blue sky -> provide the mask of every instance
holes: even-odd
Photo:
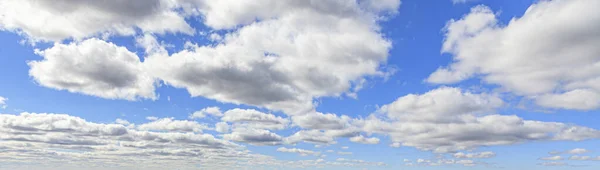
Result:
[[[163,0],[141,1],[61,1],[54,4],[29,0],[2,0],[0,4],[0,151],[0,169],[163,169],[167,167],[181,169],[449,169],[597,169],[600,165],[600,130],[598,110],[600,106],[600,50],[600,15],[593,7],[600,4],[592,0],[505,1],[497,0],[449,0],[245,1]]]

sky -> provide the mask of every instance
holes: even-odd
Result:
[[[199,169],[314,169],[335,170],[358,169],[391,169],[414,170],[463,169],[477,170],[500,169],[562,170],[567,169],[595,170],[600,167],[600,48],[600,1],[594,0],[285,0],[104,0],[0,0],[0,170],[67,170],[74,169],[106,170]]]

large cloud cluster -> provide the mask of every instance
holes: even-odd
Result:
[[[466,92],[456,88],[443,87],[423,94],[412,94],[401,97],[392,103],[381,107],[380,112],[384,114],[383,116],[374,115],[364,120],[363,129],[368,132],[385,134],[390,136],[393,142],[403,145],[436,152],[453,152],[472,149],[482,146],[507,145],[529,141],[552,140],[569,140],[576,141],[600,138],[600,131],[594,129],[562,123],[525,120],[515,115],[503,115],[492,112],[494,108],[502,106],[502,101],[495,95],[491,94]]]
[[[290,114],[304,114],[314,109],[313,99],[326,96],[354,95],[367,77],[379,77],[387,74],[381,68],[385,66],[391,44],[380,32],[378,22],[388,14],[394,14],[401,3],[397,0],[363,1],[282,1],[264,0],[240,3],[235,1],[172,0],[134,1],[125,3],[120,1],[78,2],[62,0],[58,3],[27,1],[5,1],[0,28],[22,32],[32,38],[57,41],[67,38],[82,39],[102,33],[125,35],[138,35],[137,28],[145,34],[138,43],[147,50],[144,63],[139,61],[140,57],[122,47],[97,39],[89,39],[69,44],[56,43],[54,47],[38,52],[45,60],[31,62],[31,76],[43,86],[106,98],[133,100],[143,98],[154,99],[155,80],[180,88],[185,88],[193,96],[199,96],[223,102],[256,106],[281,111]],[[193,34],[192,28],[185,22],[185,18],[201,16],[205,25],[215,30],[232,30],[224,35],[217,35],[224,38],[217,44],[200,46],[190,43],[189,48],[169,54],[151,35],[168,31]],[[60,20],[65,22],[43,22],[27,18],[38,14],[20,14],[29,11],[41,12],[49,21]],[[97,50],[89,46],[100,46]],[[173,22],[178,24],[164,24]]]
[[[469,14],[458,20],[450,20],[445,29],[447,35],[441,52],[453,54],[454,62],[447,67],[441,68],[431,74],[427,81],[433,83],[456,83],[472,77],[481,77],[485,82],[500,85],[502,89],[534,100],[536,104],[544,107],[569,109],[588,110],[600,108],[600,89],[598,85],[600,80],[600,49],[596,47],[600,44],[600,13],[596,12],[595,7],[600,5],[600,1],[592,0],[554,0],[552,1],[541,1],[529,8],[521,18],[514,18],[506,25],[501,24],[494,12],[485,6],[475,6]]]

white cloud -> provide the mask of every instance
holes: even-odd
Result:
[[[160,119],[157,117],[153,116],[149,116],[145,118],[148,120],[153,121]]]
[[[308,1],[304,2],[263,0],[254,2],[222,1],[206,1],[198,10],[204,17],[204,24],[216,29],[228,29],[236,27],[235,31],[224,35],[221,43],[209,46],[198,46],[168,55],[166,53],[150,55],[145,62],[151,73],[174,87],[185,88],[193,96],[202,96],[222,102],[257,106],[292,114],[301,114],[312,111],[314,98],[329,96],[339,96],[350,91],[359,82],[368,76],[380,77],[386,74],[380,69],[387,59],[391,43],[380,34],[377,21],[389,12],[395,11],[399,4],[399,0],[375,1],[327,1]],[[234,2],[235,10],[229,10]],[[395,6],[380,5],[381,3]]]
[[[191,119],[198,119],[206,117],[207,115],[216,116],[214,117],[219,117],[223,116],[223,115],[219,107],[207,107],[195,112],[191,115],[188,117]]]
[[[350,141],[357,143],[368,144],[378,144],[380,141],[380,139],[375,137],[369,138],[367,138],[362,135],[357,135],[359,136],[352,137],[351,136]]]
[[[243,109],[235,108],[237,109],[232,109],[225,112],[221,120],[227,122],[233,122],[235,126],[248,127],[260,129],[270,129],[279,130],[284,129],[289,125],[289,120],[272,114],[265,113],[252,109]]]
[[[548,153],[552,155],[563,154],[571,154],[575,155],[584,154],[590,152],[589,150],[582,148],[575,148],[575,149],[564,151],[553,151]]]
[[[318,152],[309,150],[294,148],[289,148],[281,147],[277,149],[278,152],[282,152],[295,153],[300,154],[302,156],[312,155],[314,156],[318,156],[322,153]]]
[[[28,0],[5,0],[0,3],[0,30],[8,30],[20,33],[24,33],[28,38],[35,40],[54,41],[58,41],[69,38],[81,39],[92,36],[103,35],[134,35],[137,28],[144,32],[163,33],[170,32],[174,33],[179,32],[189,34],[193,34],[194,30],[187,24],[182,15],[175,11],[177,5],[168,0],[138,0],[122,1],[110,0],[106,1],[86,0],[81,1],[65,0],[46,1]]]
[[[91,36],[98,32],[125,35],[138,35],[134,28],[141,28],[144,35],[138,39],[140,46],[146,48],[146,58],[142,64],[136,55],[123,48],[95,39],[80,41],[67,45],[57,44],[53,48],[43,51],[54,55],[40,53],[47,59],[41,62],[32,62],[31,75],[43,86],[112,99],[121,99],[156,98],[154,91],[154,80],[162,80],[165,84],[186,89],[193,96],[201,96],[222,102],[257,106],[294,115],[303,114],[314,111],[313,99],[328,96],[340,96],[346,93],[355,93],[367,77],[382,77],[388,75],[383,69],[392,43],[380,33],[379,22],[389,14],[394,14],[400,4],[400,0],[354,1],[309,1],[305,2],[264,0],[241,4],[237,1],[163,0],[120,2],[115,1],[67,3],[67,0],[61,0],[57,3],[34,3],[30,0],[21,1],[11,0],[3,3],[2,27],[9,30],[20,30],[32,37],[47,40],[58,40],[73,36],[79,39]],[[191,30],[183,17],[201,17],[204,24],[215,29],[233,29],[223,36],[222,42],[214,45],[195,46],[170,54],[150,35],[157,32],[187,32]],[[98,68],[116,69],[120,73],[99,73]],[[98,46],[103,50],[91,50],[97,48],[84,48],[91,45]],[[75,67],[70,63],[85,64],[85,67]],[[51,22],[39,22],[40,18]],[[67,80],[65,76],[76,77]],[[72,17],[66,22],[65,16]],[[89,61],[102,61],[97,64]],[[59,14],[54,12],[66,10]]]
[[[546,166],[567,166],[568,164],[564,162],[542,162],[544,163],[540,163],[539,165]]]
[[[6,102],[8,99],[1,96],[0,97],[0,108],[5,109],[7,107]]]
[[[131,123],[129,121],[121,119],[117,119],[116,118],[115,123],[120,124],[126,126],[130,125]]]
[[[254,145],[279,145],[282,143],[283,139],[282,137],[278,135],[267,130],[262,129],[242,128],[233,129],[233,132],[229,134],[226,134],[222,137],[225,139],[234,141],[238,142],[242,142]]]
[[[318,130],[301,130],[286,138],[285,140],[287,143],[294,144],[300,142],[305,142],[319,144],[332,144],[337,143],[334,138],[334,137],[327,135],[323,132]]]
[[[125,166],[117,169],[131,169],[126,167],[133,165],[150,166],[164,165],[187,166],[195,167],[199,162],[192,164],[175,161],[162,161],[158,158],[197,160],[198,155],[205,155],[201,159],[216,161],[223,157],[230,159],[242,159],[247,156],[253,156],[247,153],[239,152],[240,146],[224,140],[216,138],[208,134],[183,133],[168,131],[158,132],[144,131],[118,124],[102,124],[89,122],[83,119],[63,114],[27,113],[16,115],[0,114],[0,144],[3,149],[3,153],[0,157],[0,161],[10,164],[9,162],[29,162],[34,161],[47,166],[59,163],[82,167],[98,163],[110,164],[117,167]],[[123,162],[125,159],[128,164],[119,163],[113,164],[115,162]],[[201,164],[211,165],[210,161]]]
[[[587,156],[581,156],[576,155],[569,157],[569,160],[573,160],[586,161],[600,161],[600,156],[595,157]]]
[[[380,109],[381,112],[387,113],[388,117],[395,118],[405,121],[418,122],[433,122],[437,123],[461,121],[463,115],[468,115],[487,114],[502,106],[504,102],[497,96],[490,94],[475,94],[468,92],[464,92],[459,88],[442,87],[441,88],[435,89],[421,95],[417,94],[410,94],[399,98],[391,104],[384,105]]]
[[[567,151],[568,154],[581,154],[588,153],[589,151],[585,149],[581,148],[577,148]]]
[[[477,0],[452,0],[452,3],[455,4],[460,4],[470,2],[475,1]]]
[[[440,68],[426,80],[432,83],[455,83],[473,77],[480,77],[487,83],[500,85],[502,89],[521,95],[533,100],[542,107],[587,110],[600,108],[600,87],[598,83],[600,79],[600,51],[597,47],[600,42],[600,14],[596,12],[594,7],[600,5],[600,1],[590,0],[557,0],[555,1],[540,1],[530,7],[521,18],[514,18],[507,24],[500,24],[496,15],[488,7],[482,6],[473,7],[471,13],[458,20],[450,20],[445,29],[447,35],[441,52],[452,54],[455,62],[444,68]]]
[[[270,156],[251,153],[243,147],[234,143],[206,134],[165,131],[157,132],[141,130],[132,126],[126,126],[119,124],[103,124],[90,122],[80,118],[63,114],[29,113],[22,113],[18,115],[0,114],[0,157],[0,161],[5,169],[80,169],[84,167],[91,170],[110,169],[145,169],[152,170],[167,167],[178,169],[195,169],[199,166],[211,169],[242,169],[246,167],[275,167],[287,169],[291,168],[314,169],[318,167],[365,166],[380,166],[382,163],[352,161],[343,164],[321,160],[304,160],[296,161],[278,160]]]
[[[220,123],[216,123],[215,126],[215,130],[220,133],[225,133],[229,132],[229,128],[230,129],[228,124],[225,122],[218,122]]]
[[[182,120],[175,120],[172,118],[161,118],[163,119],[159,119],[143,124],[139,125],[137,128],[141,130],[150,131],[167,131],[188,132],[202,132],[203,129],[208,129],[208,127],[207,126],[194,121]]]
[[[337,154],[342,155],[352,155],[352,152],[346,152],[338,151]]]
[[[481,158],[491,158],[496,156],[497,155],[493,152],[486,152],[472,153],[468,153],[458,152],[453,155],[454,158],[463,159],[468,158],[466,159]]]
[[[560,156],[553,156],[549,157],[544,157],[539,159],[542,160],[552,160],[557,161],[558,160],[562,160],[564,159]]]
[[[600,138],[600,130],[554,122],[548,122],[525,120],[514,115],[499,115],[492,112],[493,108],[500,106],[501,101],[493,95],[483,93],[479,94],[464,92],[460,89],[443,87],[420,95],[411,94],[400,98],[391,104],[381,107],[380,111],[389,118],[379,118],[373,115],[364,120],[362,127],[367,133],[379,133],[390,136],[393,143],[397,141],[398,145],[415,147],[422,150],[430,150],[436,152],[451,152],[476,148],[482,146],[507,145],[529,141],[552,140],[565,140],[578,141],[588,139]]]
[[[38,83],[43,86],[59,90],[66,90],[70,92],[79,93],[110,99],[124,99],[128,100],[147,99],[156,99],[154,79],[145,73],[141,62],[137,55],[129,51],[123,47],[97,39],[89,39],[82,42],[76,42],[69,44],[60,44],[56,43],[53,47],[40,51],[36,49],[36,53],[44,58],[44,60],[36,61],[32,61],[27,64],[31,67],[29,74]]]
[[[349,147],[347,146],[342,146],[341,149],[349,149]]]
[[[330,114],[325,114],[318,112],[312,112],[304,115],[294,116],[292,117],[292,121],[297,125],[301,127],[306,129],[329,130],[337,130],[344,129],[350,126],[348,122],[352,119],[345,115],[338,117],[337,115],[329,113]]]
[[[432,160],[419,158],[414,163],[410,160],[406,159],[404,159],[405,164],[403,165],[408,166],[413,166],[417,165],[422,166],[433,166],[454,165],[460,165],[469,167],[479,165],[477,164],[487,165],[487,163],[483,162],[477,162],[472,160],[466,159],[457,160],[453,159],[449,159],[439,158],[436,160]]]

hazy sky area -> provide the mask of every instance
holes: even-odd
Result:
[[[155,170],[228,169],[419,170],[596,170],[600,168],[600,17],[600,0],[0,0],[0,170]]]

